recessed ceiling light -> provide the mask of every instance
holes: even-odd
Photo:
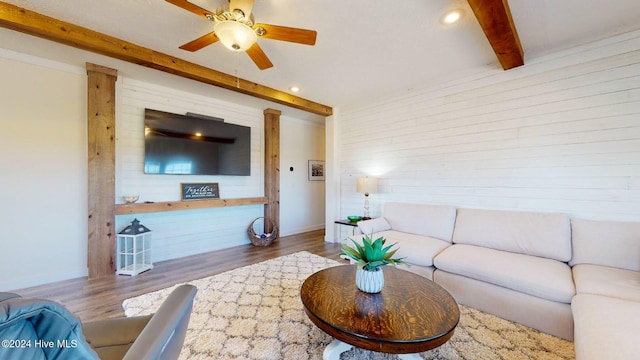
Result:
[[[289,87],[289,89],[290,91],[296,93],[294,92],[299,92],[300,90],[300,88],[296,86],[293,86]]]
[[[449,25],[457,22],[462,19],[464,15],[464,11],[460,9],[457,9],[449,11],[440,17],[440,22],[446,25]]]

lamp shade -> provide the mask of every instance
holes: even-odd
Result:
[[[369,193],[373,193],[377,192],[378,188],[378,180],[375,178],[363,177],[365,178],[358,178],[357,181],[357,192],[362,193],[368,194]]]
[[[215,34],[220,40],[224,46],[233,51],[247,51],[257,40],[257,36],[254,30],[250,27],[240,22],[231,20],[216,22],[214,28]]]

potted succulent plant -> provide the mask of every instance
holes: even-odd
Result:
[[[384,285],[384,278],[381,266],[390,265],[407,264],[402,258],[392,258],[398,249],[392,250],[390,249],[397,244],[385,246],[386,239],[382,237],[372,240],[372,235],[365,235],[362,240],[362,245],[352,239],[351,240],[355,246],[355,248],[343,243],[341,254],[347,256],[357,262],[356,281],[356,286],[362,291],[369,293],[377,293],[381,291]]]

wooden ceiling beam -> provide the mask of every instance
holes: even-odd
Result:
[[[0,2],[0,26],[13,30],[40,37],[56,42],[140,65],[223,88],[323,116],[332,116],[332,107],[321,104],[246,80],[168,55],[104,34],[2,2]]]
[[[507,0],[467,0],[494,51],[503,69],[506,70],[524,65],[524,57],[522,47],[510,11]]]

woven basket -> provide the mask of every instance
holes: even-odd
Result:
[[[277,226],[271,221],[270,222],[272,228],[272,232],[267,234],[257,234],[254,230],[254,225],[258,220],[263,219],[263,222],[267,220],[263,217],[258,217],[251,222],[247,228],[247,232],[250,240],[254,246],[269,246],[277,238],[278,230]]]

